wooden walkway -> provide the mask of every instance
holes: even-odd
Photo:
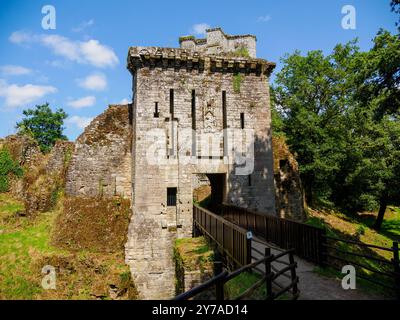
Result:
[[[341,285],[341,280],[328,277],[319,274],[314,271],[317,265],[296,256],[295,259],[297,263],[296,273],[299,278],[298,289],[299,287],[300,293],[299,300],[382,300],[385,298],[376,294],[366,292],[360,289],[350,290],[344,290]],[[259,252],[263,252],[265,247],[271,247],[271,254],[277,254],[283,250],[271,244],[268,244],[256,237],[252,240],[252,259],[257,260],[261,256]],[[285,277],[281,277],[277,280],[279,287],[285,287],[291,280]],[[273,269],[278,269],[283,268],[281,264],[277,262],[273,262]],[[258,269],[261,273],[263,271]]]
[[[326,244],[327,237],[321,229],[296,222],[262,214],[231,206],[223,206],[218,215],[196,205],[194,205],[194,228],[208,237],[216,244],[223,255],[230,270],[233,270],[248,265],[265,257],[266,248],[270,249],[270,254],[277,256],[284,252],[292,251],[293,276],[289,271],[288,266],[292,264],[281,258],[272,260],[270,274],[279,274],[279,278],[273,280],[273,291],[280,292],[292,284],[294,278],[299,277],[300,299],[309,300],[369,300],[384,299],[384,296],[374,293],[367,292],[359,288],[346,290],[342,288],[340,274],[337,278],[327,277],[315,271],[318,266],[326,265],[329,254],[327,250],[330,246]],[[253,269],[265,275],[266,269],[259,265]],[[386,250],[390,250],[396,253],[395,248],[380,248]],[[369,246],[369,245],[357,242],[356,245]],[[396,268],[398,259],[393,259]],[[350,241],[339,239],[341,241]]]

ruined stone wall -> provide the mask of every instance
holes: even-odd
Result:
[[[234,36],[225,34],[221,28],[215,28],[211,29],[206,29],[206,38],[202,39],[197,39],[192,36],[186,36],[180,38],[180,47],[183,49],[187,49],[191,50],[196,51],[202,54],[215,54],[219,55],[227,53],[232,53],[241,48],[246,48],[250,57],[255,58],[256,56],[256,37],[253,35],[236,35]]]
[[[0,148],[4,147],[8,149],[13,159],[18,162],[20,166],[24,168],[24,178],[10,177],[10,193],[15,197],[24,200],[26,193],[26,184],[24,182],[27,172],[31,171],[33,167],[34,167],[45,161],[45,156],[41,152],[39,147],[36,141],[32,138],[26,135],[11,135],[0,140]]]
[[[239,62],[233,62],[238,68],[228,70],[228,61],[214,62],[208,57],[199,57],[201,61],[195,62],[195,57],[186,57],[194,63],[182,62],[183,51],[178,49],[142,48],[131,48],[130,55],[134,57],[133,64],[144,64],[139,67],[132,67],[134,79],[134,96],[133,115],[135,136],[133,150],[135,157],[133,165],[133,212],[126,247],[126,261],[130,266],[142,298],[171,298],[174,294],[174,266],[172,256],[174,238],[192,236],[192,175],[198,173],[225,174],[225,202],[271,214],[275,214],[275,205],[271,142],[268,76],[270,65],[264,60],[249,60],[242,68]],[[222,91],[226,91],[227,127],[241,130],[241,112],[244,116],[246,129],[255,129],[255,161],[250,184],[248,175],[242,176],[235,172],[236,166],[228,159],[221,159],[223,119]],[[195,90],[197,134],[207,134],[212,138],[219,137],[214,143],[220,147],[215,154],[211,154],[199,144],[194,162],[184,162],[182,156],[166,158],[166,145],[171,146],[170,141],[173,134],[175,154],[186,155],[185,160],[191,157],[191,139],[188,144],[183,131],[192,128],[191,106],[192,90]],[[149,162],[149,152],[153,152],[151,146],[163,136],[159,150],[163,154],[162,161]],[[176,206],[167,206],[167,190],[170,186],[178,189]],[[171,125],[170,103],[170,89],[174,89],[174,121]],[[155,135],[149,135],[149,130],[159,129]],[[154,115],[157,101],[158,117]],[[161,57],[155,54],[161,50]],[[209,156],[217,157],[210,161]],[[175,128],[172,134],[171,126]],[[196,156],[203,156],[200,160]]]
[[[13,177],[10,182],[10,193],[14,196],[24,201],[25,211],[26,215],[32,215],[38,212],[43,212],[51,210],[56,205],[58,194],[64,187],[66,170],[74,148],[74,143],[67,141],[57,141],[48,154],[42,154],[36,141],[31,137],[24,135],[11,135],[0,141],[0,148],[4,146],[10,151],[11,155],[23,168],[24,175],[21,178]]]
[[[304,221],[306,217],[304,209],[304,195],[301,183],[297,162],[294,157],[290,152],[288,147],[283,137],[273,137],[274,170],[274,176],[276,196],[276,212],[280,217],[300,221]]]
[[[51,150],[50,155],[48,161],[46,165],[46,172],[50,173],[66,174],[62,171],[67,168],[72,157],[74,149],[74,142],[66,141],[57,141]]]
[[[66,194],[72,196],[100,196],[111,197],[115,195],[119,195],[127,199],[131,199],[131,151],[132,129],[129,122],[129,105],[112,105],[100,115],[94,119],[91,123],[78,138],[75,145],[75,150],[72,156],[66,179]]]

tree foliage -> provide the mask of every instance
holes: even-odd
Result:
[[[399,19],[396,23],[396,25],[399,31],[400,31],[400,0],[392,0],[391,3],[391,8],[392,12],[394,12],[398,14],[399,14]]]
[[[400,57],[400,39],[386,31],[380,30],[374,40],[373,48],[366,52],[361,52],[354,41],[336,46],[331,54],[325,55],[320,51],[312,51],[302,56],[299,51],[282,58],[283,67],[278,74],[272,91],[273,117],[273,126],[279,131],[283,131],[292,150],[297,156],[307,201],[310,205],[316,200],[329,201],[351,211],[380,208],[380,213],[384,212],[386,205],[400,203],[400,125],[399,119],[400,97],[399,93]],[[378,229],[384,217],[380,214],[376,224]]]
[[[16,125],[17,128],[21,134],[27,134],[33,137],[38,143],[42,152],[46,153],[49,152],[57,140],[67,140],[67,136],[63,135],[64,126],[64,121],[67,117],[67,114],[61,108],[53,112],[47,103],[42,105],[38,105],[33,109],[28,109],[23,111],[24,119]]]

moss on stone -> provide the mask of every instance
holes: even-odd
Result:
[[[248,48],[244,47],[240,47],[238,48],[233,52],[234,56],[239,57],[241,57],[250,58],[250,54],[249,53]]]
[[[233,76],[233,89],[235,93],[240,93],[242,79],[243,79],[241,74],[238,73]]]
[[[185,36],[179,37],[179,43],[183,42],[184,41],[193,40],[194,42],[195,38],[195,37],[190,35],[189,36]]]
[[[63,209],[57,218],[56,225],[53,235],[53,243],[58,246],[70,249],[85,249],[97,252],[117,252],[123,249],[126,240],[131,213],[129,200],[117,197],[113,199],[90,198],[74,197],[65,197],[63,204]]]
[[[213,250],[209,246],[205,238],[203,237],[198,237],[194,238],[187,238],[177,239],[175,245],[175,256],[181,260],[182,264],[186,270],[203,270],[208,267],[212,264],[213,256]]]

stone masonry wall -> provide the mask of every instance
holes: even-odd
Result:
[[[173,243],[176,238],[190,237],[192,233],[192,202],[193,196],[192,175],[200,173],[215,174],[225,174],[224,201],[275,215],[275,202],[273,176],[273,164],[271,143],[268,74],[273,66],[264,60],[239,59],[232,62],[233,68],[229,69],[229,61],[223,59],[214,62],[209,56],[200,56],[197,61],[191,52],[183,62],[184,51],[179,49],[167,49],[152,47],[136,47],[130,49],[129,66],[133,74],[134,87],[133,112],[133,128],[135,135],[133,142],[134,161],[132,166],[133,180],[133,210],[126,247],[126,260],[130,267],[142,299],[164,299],[173,297],[174,289]],[[255,129],[254,169],[250,177],[235,174],[236,165],[230,163],[232,159],[220,159],[222,148],[217,149],[215,154],[210,154],[208,148],[203,148],[198,144],[197,155],[193,158],[194,162],[185,163],[181,155],[186,155],[185,159],[190,158],[191,152],[191,140],[187,143],[183,130],[192,128],[191,104],[192,98],[192,90],[195,90],[197,133],[217,140],[213,142],[218,146],[222,145],[223,114],[222,109],[222,92],[226,91],[227,124],[228,128],[241,130],[241,113],[244,114],[245,129]],[[177,188],[177,206],[167,206],[167,191],[168,187]],[[152,152],[155,141],[162,141],[157,151],[162,155],[159,162],[150,163],[148,155]],[[174,89],[174,121],[171,121],[170,106],[170,89]],[[167,158],[166,153],[167,145],[174,148],[174,155],[179,152],[180,156]],[[149,131],[158,130],[155,135],[149,135]],[[157,102],[158,116],[155,117],[155,106]],[[210,155],[217,157],[210,161]],[[228,157],[234,156],[230,151]],[[175,143],[169,142],[172,137]],[[173,134],[170,126],[174,126]],[[197,156],[204,156],[200,160]]]
[[[274,166],[274,176],[276,196],[276,209],[277,213],[280,217],[300,221],[305,221],[306,217],[304,209],[304,195],[301,183],[297,162],[291,153],[283,137],[274,137],[273,140]]]
[[[101,196],[110,197],[118,195],[131,200],[131,151],[132,129],[130,125],[129,105],[111,105],[107,110],[93,120],[83,133],[78,137],[66,177],[66,194],[72,196]]]

